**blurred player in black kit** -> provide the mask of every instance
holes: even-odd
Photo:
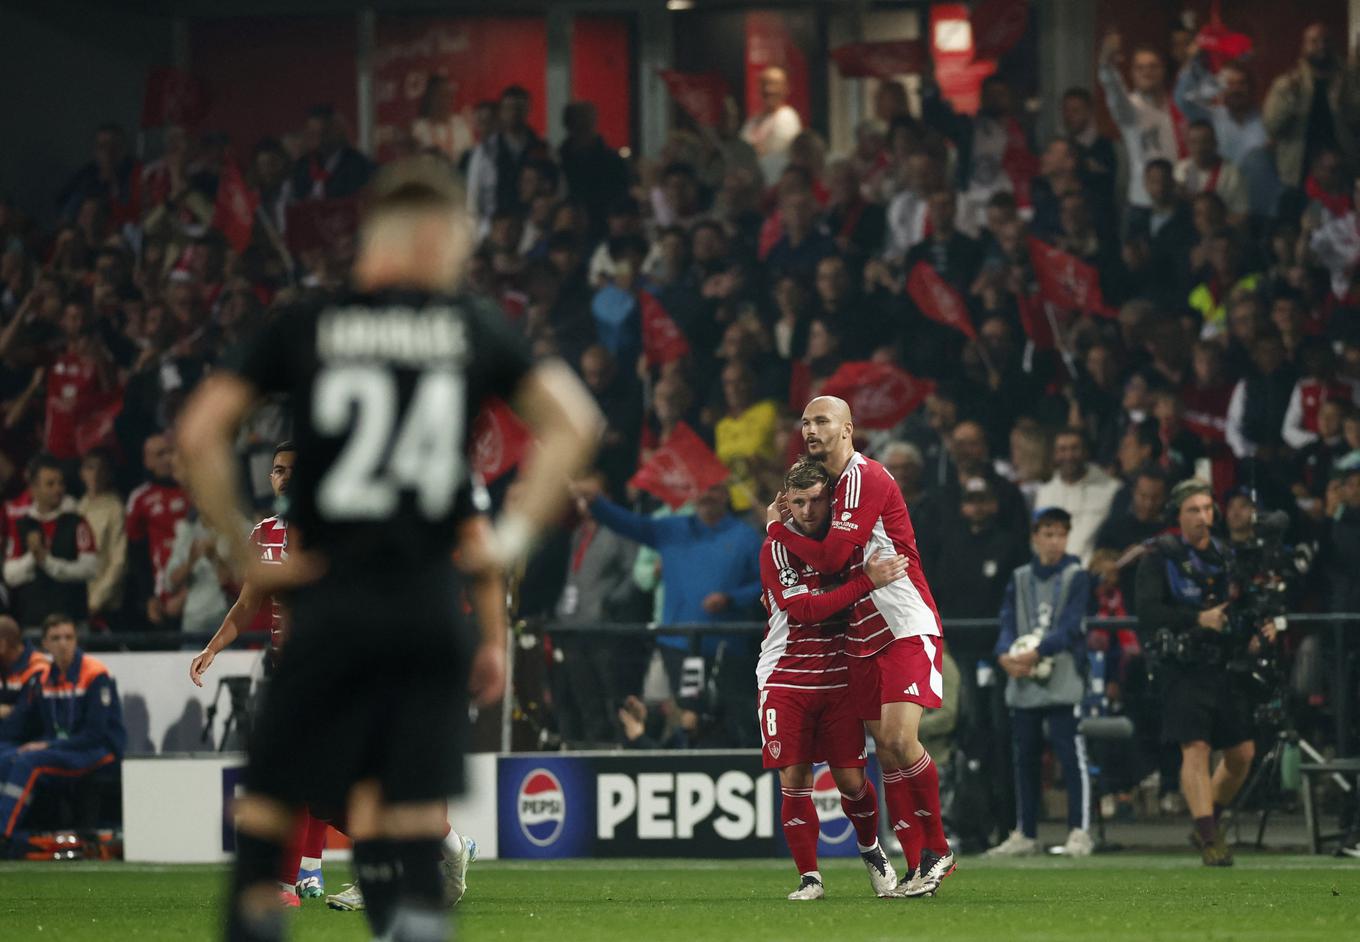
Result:
[[[298,808],[310,801],[346,802],[355,863],[374,936],[387,940],[442,940],[449,936],[437,861],[446,797],[462,786],[461,735],[468,691],[483,705],[499,699],[504,683],[504,642],[495,633],[473,651],[459,615],[461,579],[450,558],[456,545],[464,571],[482,575],[523,554],[567,497],[564,478],[589,462],[602,419],[577,380],[561,362],[531,363],[526,346],[492,305],[452,293],[472,245],[460,194],[440,165],[420,159],[392,164],[376,179],[365,210],[351,294],[340,300],[282,313],[231,367],[206,379],[185,408],[180,425],[187,478],[207,523],[232,538],[237,564],[261,591],[285,591],[293,621],[248,752],[244,796],[235,803],[238,847],[226,938],[235,941],[283,939],[285,927],[274,878]],[[298,452],[289,501],[290,557],[283,565],[261,565],[247,543],[230,447],[236,430],[260,396],[291,394]],[[523,497],[477,540],[463,526],[476,512],[466,459],[469,423],[488,396],[506,397],[533,427],[540,446],[522,476]],[[296,740],[288,727],[324,721],[347,735]]]

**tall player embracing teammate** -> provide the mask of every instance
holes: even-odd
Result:
[[[956,866],[941,820],[938,771],[918,737],[923,710],[942,706],[941,622],[922,570],[913,528],[898,487],[882,465],[854,451],[853,424],[848,405],[835,397],[819,397],[807,404],[801,421],[808,457],[823,464],[834,483],[828,534],[820,540],[796,531],[783,520],[789,513],[786,497],[776,501],[768,510],[767,534],[816,571],[833,577],[879,553],[906,556],[906,576],[864,594],[852,603],[845,645],[849,691],[875,743],[883,777],[886,804],[907,861],[907,873],[895,894],[906,897],[932,896]]]
[[[876,895],[890,896],[899,883],[878,842],[878,796],[865,775],[865,734],[857,703],[850,695],[845,644],[849,607],[862,597],[904,575],[908,558],[894,554],[882,556],[877,552],[843,579],[819,574],[774,537],[768,537],[761,550],[762,600],[770,615],[757,666],[764,767],[779,769],[782,796],[781,817],[784,834],[800,875],[800,886],[788,896],[791,901],[824,898],[822,877],[817,865],[818,815],[812,799],[812,763],[827,760],[841,797],[842,806],[856,832],[859,851]],[[801,533],[819,539],[827,535],[832,490],[830,477],[823,463],[803,457],[785,475],[783,493],[791,514],[791,525]]]

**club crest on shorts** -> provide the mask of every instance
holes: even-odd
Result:
[[[781,741],[773,740],[766,744],[772,759],[778,760],[782,751]]]
[[[785,567],[780,570],[778,577],[781,585],[786,588],[791,587],[799,581],[799,575],[792,567]]]
[[[540,847],[551,846],[561,835],[565,821],[565,794],[559,779],[547,769],[539,768],[529,772],[521,782],[517,799],[517,808],[520,827],[523,834],[533,844]]]

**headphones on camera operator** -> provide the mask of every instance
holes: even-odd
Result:
[[[1185,606],[1204,610],[1228,601],[1228,546],[1216,536],[1210,535],[1211,546],[1224,558],[1218,566],[1206,563],[1178,531],[1163,534],[1149,541],[1149,548],[1156,550],[1167,561],[1166,575],[1172,596]],[[1159,628],[1148,646],[1158,658],[1175,663],[1209,665],[1224,664],[1230,658],[1223,640],[1206,638],[1202,632],[1182,634]],[[1179,524],[1179,513],[1186,500],[1201,495],[1213,496],[1212,487],[1203,481],[1191,478],[1180,482],[1172,490],[1164,509],[1167,524],[1174,527]],[[1220,510],[1215,502],[1213,507],[1216,517]]]

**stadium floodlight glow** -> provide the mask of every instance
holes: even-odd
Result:
[[[675,12],[691,10],[695,5],[694,0],[667,0],[666,10]]]

